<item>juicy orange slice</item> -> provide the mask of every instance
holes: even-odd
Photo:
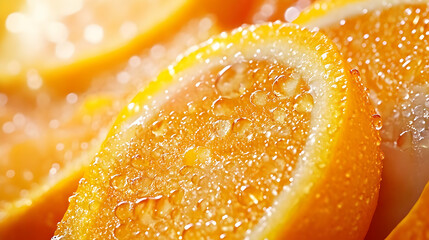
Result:
[[[389,235],[385,240],[406,239],[429,239],[429,222],[426,217],[429,216],[429,183],[428,183],[419,199],[408,214]]]
[[[191,0],[171,0],[149,1],[131,0],[126,3],[114,1],[102,1],[64,0],[60,1],[52,0],[37,0],[24,3],[19,10],[8,15],[5,22],[7,32],[0,41],[0,87],[4,88],[22,84],[22,80],[31,89],[37,89],[43,86],[55,88],[55,91],[72,91],[85,90],[94,74],[107,68],[114,63],[120,62],[133,54],[137,50],[155,43],[164,35],[181,26],[193,8],[195,1]]]
[[[429,31],[429,12],[428,1],[391,1],[337,0],[335,1],[322,1],[315,4],[301,15],[295,22],[308,26],[318,27],[336,43],[343,55],[351,65],[359,70],[370,91],[370,96],[378,111],[383,119],[383,126],[381,130],[382,142],[382,149],[386,156],[379,203],[367,238],[382,239],[391,231],[408,212],[417,199],[429,178],[429,117],[428,112],[429,90],[428,86],[429,72],[428,68],[429,60],[425,57],[429,49],[428,37]]]
[[[143,89],[122,111],[71,200],[69,208],[59,225],[54,239],[132,239],[151,238],[196,239],[207,238],[234,239],[248,237],[253,239],[268,238],[308,239],[309,237],[321,239],[363,239],[377,201],[381,169],[380,140],[376,128],[379,123],[356,72],[350,72],[345,62],[330,41],[320,33],[301,29],[295,25],[275,24],[245,26],[230,33],[224,33],[191,50],[176,63],[161,73],[156,80]]]
[[[0,239],[46,239],[52,236],[68,205],[68,198],[76,188],[83,171],[101,145],[101,140],[105,138],[114,118],[122,108],[138,90],[154,77],[182,51],[219,31],[216,20],[212,17],[206,16],[192,20],[171,34],[172,39],[160,42],[119,65],[126,65],[118,71],[109,69],[92,82],[93,86],[84,93],[70,93],[64,98],[48,94],[43,91],[35,91],[34,100],[30,97],[22,98],[16,94],[0,94],[0,157],[0,226]]]

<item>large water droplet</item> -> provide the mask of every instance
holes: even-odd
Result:
[[[376,114],[372,116],[373,120],[374,128],[375,126],[376,130],[380,130],[382,127],[382,119],[380,115]]]
[[[124,240],[128,239],[130,234],[129,233],[130,230],[127,224],[121,224],[114,230],[114,234],[116,238],[116,239],[120,240]]]
[[[304,93],[299,95],[298,95],[296,99],[296,104],[294,105],[294,109],[298,112],[302,114],[304,113],[308,113],[312,111],[314,105],[314,101],[312,95],[308,93]]]
[[[152,125],[152,133],[156,136],[163,136],[166,132],[167,134],[168,129],[168,125],[167,121],[163,120],[161,120],[154,122]]]
[[[119,190],[124,188],[127,184],[127,178],[126,176],[121,174],[118,174],[111,177],[110,184],[114,189]]]
[[[263,195],[262,191],[261,191],[255,187],[252,186],[242,187],[240,194],[239,195],[239,202],[244,205],[249,206],[258,204],[259,202],[263,200]]]
[[[234,105],[229,101],[231,100],[227,99],[221,97],[214,101],[212,105],[212,110],[215,115],[220,116],[230,116],[233,112],[233,107]]]
[[[282,98],[286,98],[293,97],[296,93],[299,81],[299,77],[294,74],[292,74],[289,78],[283,75],[278,76],[274,82],[273,85],[273,91],[276,96]]]
[[[235,119],[233,127],[233,131],[239,135],[243,136],[244,135],[249,131],[252,124],[253,123],[249,120],[245,118],[240,118],[236,120]]]
[[[115,209],[115,214],[117,217],[119,219],[123,221],[133,218],[133,209],[132,205],[128,202],[122,202],[118,204]]]
[[[257,90],[251,94],[250,99],[251,103],[252,103],[257,106],[261,106],[265,105],[268,101],[268,96],[266,92],[259,90]]]
[[[227,98],[235,98],[241,96],[249,86],[251,83],[247,77],[248,67],[246,63],[238,63],[236,64],[227,66],[219,72],[219,74],[215,84],[217,90],[220,95]]]

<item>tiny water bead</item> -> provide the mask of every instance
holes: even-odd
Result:
[[[311,112],[314,105],[314,101],[312,95],[308,93],[304,93],[297,96],[296,100],[296,104],[294,106],[295,110],[299,112],[300,113],[307,113]]]
[[[117,167],[121,173],[113,176],[110,185],[112,190],[120,192],[107,200],[106,206],[116,206],[112,210],[120,223],[117,229],[119,235],[124,227],[130,228],[130,235],[137,229],[147,238],[168,238],[195,239],[201,236],[213,238],[242,238],[258,221],[284,186],[290,182],[291,175],[308,135],[312,107],[308,102],[314,104],[305,82],[301,79],[287,98],[275,96],[272,84],[282,76],[282,81],[295,80],[290,78],[292,70],[268,61],[254,61],[224,66],[219,70],[213,69],[195,78],[194,82],[178,92],[175,98],[160,107],[146,123],[130,128],[133,137],[125,144],[126,148],[117,162]],[[132,216],[128,216],[130,208],[134,210]],[[102,214],[110,215],[109,210]]]
[[[239,195],[239,202],[246,206],[259,204],[258,203],[263,200],[263,192],[256,188],[257,187],[249,186],[245,186],[247,187],[242,187],[242,189]]]

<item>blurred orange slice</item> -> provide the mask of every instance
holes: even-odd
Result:
[[[106,69],[113,64],[123,61],[137,51],[171,35],[171,31],[181,26],[189,16],[196,2],[192,0],[169,0],[149,1],[131,0],[124,2],[113,1],[53,0],[35,0],[22,4],[20,9],[9,14],[5,21],[7,33],[0,40],[0,88],[5,88],[21,87],[27,85],[32,90],[45,86],[59,92],[66,93],[85,90],[94,74]]]
[[[376,130],[380,123],[379,115],[375,115],[356,71],[351,72],[332,43],[321,33],[300,29],[297,25],[271,24],[247,26],[211,39],[198,47],[193,48],[145,88],[123,109],[93,162],[87,170],[53,239],[135,239],[148,238],[199,239],[206,237],[225,239],[249,238],[254,239],[310,239],[363,239],[367,230],[377,201],[381,169],[380,139]]]
[[[52,236],[68,205],[67,199],[73,193],[82,174],[83,168],[87,166],[105,137],[113,119],[141,86],[145,86],[152,77],[169,63],[174,60],[178,53],[220,31],[214,18],[206,16],[193,19],[180,28],[171,33],[172,39],[163,41],[119,64],[125,66],[118,71],[107,69],[92,83],[105,84],[101,86],[92,86],[91,90],[84,93],[70,93],[64,98],[56,98],[43,91],[37,92],[34,101],[11,94],[0,94],[0,125],[4,128],[0,129],[0,153],[1,157],[0,168],[0,239],[46,239]]]
[[[409,211],[429,179],[429,102],[429,89],[428,85],[429,73],[427,53],[429,49],[428,35],[429,31],[429,1],[386,0],[336,0],[318,2],[302,13],[295,22],[307,26],[316,27],[333,39],[346,59],[351,65],[359,70],[370,91],[370,97],[383,119],[383,127],[381,131],[382,141],[382,149],[386,155],[379,203],[367,239],[383,239]]]

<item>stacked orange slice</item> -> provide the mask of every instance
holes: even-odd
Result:
[[[429,136],[428,99],[429,93],[428,82],[429,72],[427,66],[429,61],[426,57],[429,44],[427,36],[429,32],[428,19],[429,12],[428,1],[342,0],[320,1],[305,11],[295,22],[306,26],[317,27],[334,41],[351,66],[359,70],[370,91],[370,97],[383,119],[383,128],[381,129],[382,147],[386,157],[379,203],[371,228],[368,234],[368,239],[383,239],[409,211],[417,199],[429,178],[429,167],[428,156]]]

